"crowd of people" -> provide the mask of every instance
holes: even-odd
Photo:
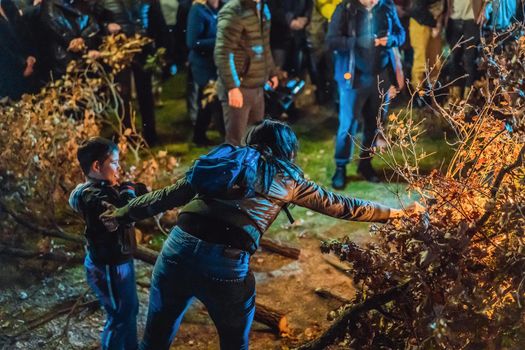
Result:
[[[261,237],[287,204],[295,204],[339,219],[379,222],[424,210],[415,204],[401,210],[331,192],[304,177],[302,170],[295,164],[299,143],[291,127],[279,121],[265,120],[265,91],[274,91],[291,80],[309,78],[315,87],[318,104],[338,103],[339,126],[335,144],[333,189],[345,187],[347,164],[353,159],[355,136],[361,123],[364,129],[358,171],[368,182],[380,181],[372,165],[372,148],[382,141],[377,137],[378,122],[383,124],[389,103],[404,88],[406,76],[421,105],[427,104],[425,93],[432,78],[451,82],[450,100],[465,98],[481,73],[476,65],[481,35],[505,31],[512,23],[523,19],[523,3],[519,0],[496,0],[486,4],[476,0],[343,0],[330,11],[319,11],[323,1],[301,0],[193,0],[35,0],[0,0],[0,96],[15,100],[64,74],[68,63],[85,55],[96,57],[103,36],[123,33],[130,36],[138,33],[152,38],[154,42],[135,57],[133,63],[116,77],[123,100],[123,123],[132,123],[129,109],[134,81],[142,123],[142,133],[149,146],[157,143],[151,72],[145,69],[146,58],[159,46],[167,49],[167,71],[188,66],[187,100],[189,117],[194,121],[193,141],[201,146],[211,144],[205,133],[214,115],[227,143],[200,160],[209,161],[204,173],[219,168],[218,174],[236,173],[235,181],[197,176],[198,162],[177,183],[149,194],[142,184],[119,181],[119,156],[117,144],[98,137],[80,145],[77,156],[86,180],[72,191],[69,205],[85,219],[87,244],[85,264],[87,281],[108,315],[102,335],[102,349],[138,349],[136,316],[138,307],[133,258],[137,246],[132,223],[175,207],[182,207],[176,224],[164,245],[153,272],[146,329],[140,349],[168,349],[194,296],[205,304],[218,330],[222,349],[247,349],[250,329],[255,310],[255,280],[249,269],[250,256],[257,250]],[[425,77],[430,67],[442,66],[441,54],[444,41],[453,50],[444,75]],[[205,187],[222,183],[233,185],[221,193],[200,191]],[[209,86],[216,87],[217,101],[203,101]]]
[[[0,43],[3,53],[0,57],[0,97],[19,98],[22,93],[34,91],[52,79],[57,79],[65,73],[68,62],[86,54],[95,56],[103,36],[119,33],[130,35],[138,33],[152,38],[154,42],[136,56],[131,66],[116,77],[123,100],[123,121],[128,127],[131,122],[129,106],[134,85],[141,117],[143,136],[150,147],[158,142],[155,126],[155,99],[152,90],[152,73],[144,69],[146,59],[158,46],[166,49],[167,72],[188,68],[187,100],[188,114],[194,125],[193,142],[199,145],[211,145],[206,133],[212,119],[228,143],[240,145],[248,127],[264,119],[269,110],[265,92],[274,90],[293,79],[309,79],[315,87],[317,103],[338,105],[339,126],[336,136],[334,161],[336,166],[332,184],[335,189],[345,188],[346,164],[352,160],[357,129],[362,125],[364,133],[358,171],[367,181],[378,182],[378,177],[371,164],[371,149],[377,142],[377,123],[384,121],[389,102],[410,81],[410,90],[422,92],[415,95],[418,106],[428,104],[425,92],[430,81],[438,79],[451,83],[449,103],[467,97],[475,81],[480,78],[477,62],[481,36],[506,31],[512,23],[523,20],[523,2],[519,0],[496,0],[486,3],[481,0],[344,0],[329,10],[322,0],[181,0],[0,0]],[[216,83],[217,99],[210,102],[204,95]],[[450,58],[442,70],[444,43],[451,49]],[[297,112],[292,102],[288,113]]]

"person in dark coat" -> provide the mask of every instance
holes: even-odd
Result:
[[[306,28],[311,19],[313,4],[313,0],[272,0],[268,2],[272,16],[272,22],[270,40],[274,60],[275,64],[293,76],[299,75],[302,67],[307,47],[307,35]]]
[[[44,0],[41,5],[40,18],[41,25],[46,34],[46,49],[45,53],[46,61],[46,70],[52,74],[53,79],[59,79],[65,74],[68,63],[73,60],[81,58],[83,51],[87,48],[95,50],[98,46],[99,42],[100,27],[94,18],[82,12],[69,3],[63,0]]]
[[[131,93],[131,80],[133,75],[135,82],[140,113],[142,120],[142,135],[149,146],[155,145],[158,141],[155,123],[154,100],[152,89],[152,74],[144,69],[147,56],[152,51],[150,46],[137,55],[132,63],[131,68],[121,72],[117,78],[120,88],[124,111],[123,122],[125,127],[131,127],[131,113],[130,109]],[[150,12],[151,4],[142,0],[97,0],[97,6],[99,14],[98,19],[110,34],[123,33],[130,38],[136,34],[140,34],[144,36],[150,36]]]
[[[206,131],[209,125],[213,113],[220,109],[220,105],[215,100],[204,107],[202,103],[204,89],[208,86],[210,82],[217,80],[217,68],[214,63],[213,54],[217,32],[217,22],[218,12],[221,4],[219,0],[195,0],[190,10],[188,17],[188,25],[186,33],[186,43],[190,51],[188,59],[194,82],[198,85],[199,90],[197,99],[195,101],[198,109],[198,113],[194,129],[193,142],[199,145],[206,145],[210,144],[210,140],[206,136]]]
[[[21,95],[29,89],[29,82],[28,78],[33,75],[36,60],[31,46],[26,42],[26,38],[22,35],[24,29],[21,16],[17,7],[11,0],[1,0],[0,5],[0,98],[4,97],[8,97],[14,100],[18,99]]]

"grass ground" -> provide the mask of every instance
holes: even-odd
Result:
[[[311,105],[302,109],[302,117],[292,125],[300,140],[300,149],[297,161],[308,177],[324,186],[329,187],[331,177],[335,168],[333,160],[334,144],[334,138],[337,127],[337,114],[332,110]],[[163,85],[162,99],[164,106],[156,110],[157,128],[162,145],[156,148],[165,150],[179,159],[182,169],[188,167],[194,159],[207,152],[207,148],[197,147],[191,143],[192,126],[186,111],[185,93],[186,83],[186,76],[182,73],[172,78]],[[289,228],[288,221],[283,214],[279,217],[267,234],[271,237],[292,242],[296,241],[298,232],[305,232],[306,228],[308,232],[319,237],[324,237],[327,232],[332,232],[335,226],[339,227],[338,232],[353,232],[366,230],[368,224],[343,222],[297,207],[292,209],[294,217],[301,223],[297,227]],[[349,195],[379,202],[392,206],[399,206],[399,199],[408,201],[404,183],[385,183],[375,184],[364,181],[356,175],[356,163],[352,162],[348,167],[349,181],[347,186],[343,192]],[[421,146],[429,154],[434,154],[421,162],[421,172],[427,172],[439,166],[450,153],[447,147],[443,147],[443,141],[437,140],[428,137],[422,139]],[[381,172],[391,172],[380,159],[374,159],[374,166]],[[208,136],[215,141],[220,142],[221,137],[217,131],[208,131]]]

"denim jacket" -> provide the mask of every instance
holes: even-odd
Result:
[[[334,51],[334,77],[338,84],[345,84],[350,88],[354,87],[354,79],[356,68],[356,60],[373,64],[363,53],[375,52],[375,55],[388,58],[386,67],[371,67],[380,71],[384,68],[388,69],[392,84],[397,85],[395,77],[396,62],[392,48],[401,46],[405,39],[405,32],[398,18],[395,7],[391,0],[382,0],[370,11],[366,11],[358,0],[345,0],[337,6],[329,24],[326,40],[328,48]],[[373,48],[374,38],[379,38],[388,35],[388,41],[386,47]]]

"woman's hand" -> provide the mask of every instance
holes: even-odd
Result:
[[[408,216],[414,215],[418,215],[426,212],[426,208],[422,205],[416,201],[402,209],[390,209],[390,215],[389,219],[393,219]]]

